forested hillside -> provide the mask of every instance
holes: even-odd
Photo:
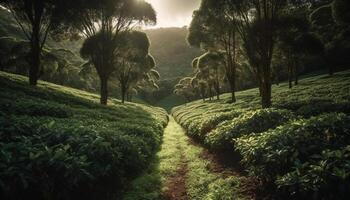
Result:
[[[200,55],[200,50],[197,48],[189,47],[186,40],[188,33],[188,29],[184,27],[182,28],[167,28],[151,29],[145,30],[151,42],[150,51],[155,58],[157,69],[160,72],[161,82],[159,90],[154,93],[144,92],[140,92],[140,98],[151,103],[155,103],[162,99],[172,95],[172,89],[181,78],[192,74],[191,62],[192,58]],[[56,41],[49,37],[47,44],[48,49],[60,50],[64,49],[69,51],[63,52],[67,55],[61,57],[68,60],[69,64],[64,63],[64,68],[61,61],[61,68],[55,68],[49,67],[43,77],[44,80],[77,88],[95,92],[99,91],[97,74],[93,73],[91,74],[85,73],[89,70],[84,70],[84,62],[80,56],[80,50],[83,40],[64,40]],[[8,64],[6,56],[13,55],[17,52],[10,52],[15,43],[19,43],[21,40],[25,40],[25,36],[16,22],[6,10],[0,8],[0,41],[5,48],[1,53],[1,66],[4,70],[21,74],[26,74],[26,70],[24,66],[20,67],[14,64]],[[118,85],[117,87],[115,81],[112,81],[111,86],[112,95],[117,96]],[[18,40],[13,42],[13,39]],[[174,98],[170,97],[171,101]]]
[[[187,43],[188,27],[184,27],[182,28],[165,28],[153,29],[145,30],[149,37],[151,42],[151,46],[150,50],[152,54],[155,58],[157,62],[157,67],[161,75],[161,80],[178,79],[189,75],[192,73],[191,64],[193,57],[199,56],[201,52],[198,48],[190,47]]]

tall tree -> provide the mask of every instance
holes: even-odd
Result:
[[[126,98],[127,93],[140,81],[144,79],[151,70],[155,68],[156,64],[154,59],[149,53],[150,42],[146,34],[142,32],[136,31],[126,32],[121,36],[123,41],[119,43],[121,51],[117,56],[116,54],[117,59],[116,66],[116,76],[119,82],[121,91],[122,103],[124,103]]]
[[[29,61],[30,66],[29,71],[29,81],[30,85],[36,85],[38,80],[40,76],[41,66],[40,58],[49,33],[49,32],[54,30],[59,30],[62,21],[62,17],[69,8],[63,6],[64,4],[64,0],[1,0],[0,5],[4,7],[10,11],[18,24],[21,28],[24,34],[30,43],[30,56],[27,56],[31,59]]]
[[[271,63],[276,37],[276,24],[282,10],[287,4],[287,0],[218,0],[209,5],[212,7],[223,13],[226,18],[232,18],[237,20],[237,29],[243,42],[244,49],[251,66],[253,67],[260,86],[259,86],[261,97],[261,103],[263,108],[271,107]]]
[[[350,5],[350,1],[348,0],[334,0],[334,2],[332,4],[333,16],[336,21],[337,22],[341,24],[345,24],[349,25],[350,23],[350,11],[349,13]]]
[[[177,85],[175,86],[174,90],[174,94],[179,95],[177,96],[181,96],[188,102],[190,102],[193,98],[195,94],[194,90],[191,83],[192,82],[192,78],[190,77],[186,77],[182,79],[181,79]]]
[[[225,14],[218,9],[212,9],[212,4],[215,4],[216,1],[212,0],[202,0],[201,4],[200,9],[194,12],[192,21],[189,30],[188,41],[190,45],[194,46],[201,47],[206,50],[215,49],[224,52],[225,60],[225,74],[227,79],[230,86],[232,102],[236,101],[235,93],[236,85],[237,74],[238,58],[238,54],[239,44],[237,30],[237,20],[234,18],[229,18],[225,16]]]
[[[154,24],[156,23],[156,14],[152,6],[143,0],[78,0],[70,2],[71,11],[75,11],[65,16],[68,22],[72,20],[74,29],[72,29],[72,32],[77,32],[83,35],[87,38],[90,38],[90,42],[94,41],[95,45],[89,46],[91,52],[85,51],[92,54],[84,56],[89,59],[89,61],[93,63],[100,79],[101,89],[100,88],[101,97],[100,102],[105,105],[107,104],[108,96],[108,83],[110,76],[114,73],[117,68],[115,66],[121,48],[118,44],[118,37],[124,32],[128,32],[136,25],[141,23]]]
[[[224,68],[225,64],[224,55],[222,52],[219,52],[209,51],[198,58],[198,61],[197,66],[198,70],[205,78],[208,84],[210,96],[210,99],[212,96],[211,91],[212,87],[215,90],[216,96],[218,100],[220,99],[221,89],[221,84],[223,81],[225,75]]]

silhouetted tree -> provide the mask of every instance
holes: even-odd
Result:
[[[350,5],[350,1],[348,0],[334,0],[332,4],[333,16],[337,23],[344,24],[350,24],[350,11],[349,13]]]
[[[72,32],[76,31],[85,36],[88,40],[85,46],[84,54],[94,66],[100,79],[101,89],[100,88],[101,96],[101,104],[107,105],[108,93],[108,82],[110,77],[115,71],[120,48],[117,41],[119,36],[124,32],[128,32],[136,25],[142,23],[152,24],[156,23],[156,14],[151,5],[143,0],[102,0],[98,1],[92,0],[77,0],[70,3],[71,10],[75,10],[78,12],[72,12],[66,16],[67,21],[71,21],[74,28]],[[91,50],[86,51],[87,48]]]
[[[222,83],[225,76],[225,61],[224,56],[222,52],[217,52],[209,51],[198,58],[197,68],[207,82],[209,91],[210,98],[213,96],[211,91],[212,87],[215,90],[218,101],[220,99],[221,89],[221,83]]]
[[[195,94],[194,90],[191,83],[192,82],[192,78],[190,77],[186,77],[182,79],[181,79],[177,85],[175,86],[174,90],[174,94],[179,95],[177,96],[181,96],[188,102],[190,102],[193,98]]]
[[[150,75],[151,71],[156,65],[154,58],[149,54],[149,50],[150,44],[149,40],[146,34],[142,32],[136,31],[126,32],[120,36],[122,41],[119,42],[120,48],[120,53],[115,57],[117,57],[115,65],[116,70],[115,73],[119,83],[121,91],[122,102],[124,104],[127,93],[135,87],[141,80],[145,79],[145,76]]]
[[[277,1],[273,0],[218,0],[213,3],[210,6],[216,9],[220,12],[224,13],[225,17],[235,19],[237,20],[237,29],[243,42],[243,45],[245,52],[250,64],[254,69],[259,85],[262,107],[266,108],[271,106],[271,63],[276,37],[276,23],[280,16],[282,10],[287,4],[287,0],[281,0]]]
[[[194,46],[201,47],[206,50],[215,49],[224,52],[225,63],[224,63],[226,79],[227,79],[230,87],[232,102],[236,102],[235,92],[237,75],[238,55],[239,43],[237,29],[237,22],[236,18],[229,17],[225,16],[225,12],[223,12],[219,9],[212,9],[212,5],[217,2],[214,0],[202,0],[201,4],[200,9],[194,12],[193,17],[189,30],[188,41],[190,45]]]
[[[1,0],[0,5],[4,7],[10,11],[18,24],[21,28],[25,36],[30,43],[30,56],[28,56],[28,60],[30,65],[29,72],[29,81],[30,85],[36,85],[38,80],[40,76],[41,66],[40,58],[49,33],[51,31],[60,29],[62,18],[64,14],[69,8],[63,6],[65,0]]]

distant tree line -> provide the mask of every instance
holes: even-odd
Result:
[[[75,78],[93,79],[90,83],[100,82],[101,104],[107,105],[109,93],[109,82],[112,81],[118,84],[123,104],[127,100],[131,101],[133,96],[140,90],[153,90],[158,88],[159,73],[155,69],[156,64],[154,58],[149,54],[150,43],[146,34],[132,29],[141,24],[156,24],[156,14],[151,5],[143,0],[78,0],[74,1],[66,0],[46,0],[42,1],[32,0],[1,0],[0,4],[10,12],[26,37],[26,41],[17,42],[10,38],[0,38],[1,43],[12,43],[7,51],[1,51],[2,54],[9,54],[8,60],[5,56],[1,56],[1,66],[11,67],[23,74],[28,74],[30,85],[36,86],[39,78],[44,78],[53,74],[61,79],[53,82],[63,83],[71,73],[71,64],[67,58],[72,53],[64,49],[50,49],[46,47],[48,37],[58,40],[79,39],[84,40],[80,53],[84,60],[80,60],[81,63],[73,63],[81,66]],[[96,74],[99,80],[95,80]]]
[[[197,98],[210,99],[214,96],[219,99],[221,93],[229,91],[232,95],[231,103],[236,101],[235,90],[245,88],[247,84],[253,87],[255,83],[259,88],[262,108],[267,108],[271,106],[271,87],[273,83],[279,84],[281,80],[288,79],[290,88],[298,84],[298,77],[303,72],[311,71],[308,65],[322,65],[328,67],[329,75],[333,74],[335,70],[344,68],[349,63],[348,56],[350,51],[349,18],[348,10],[350,2],[346,0],[336,0],[332,1],[326,0],[279,0],[202,0],[200,8],[193,13],[193,19],[189,28],[188,43],[193,46],[202,48],[206,53],[193,61],[194,76],[182,79],[175,87],[175,93],[182,96],[188,100],[192,100]]]

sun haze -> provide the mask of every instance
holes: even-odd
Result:
[[[157,24],[155,27],[151,27],[149,28],[166,27],[177,27],[188,26],[190,23],[192,18],[192,14],[195,9],[199,8],[200,2],[200,0],[145,0],[148,2],[152,4],[157,13]]]

